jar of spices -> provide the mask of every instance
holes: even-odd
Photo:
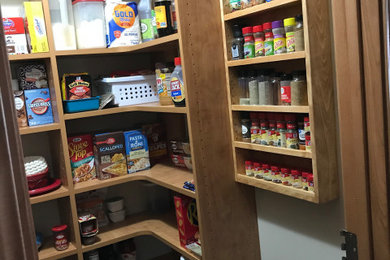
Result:
[[[255,0],[241,0],[241,8],[243,9],[253,6],[255,4]]]
[[[244,39],[241,30],[240,26],[237,24],[236,24],[232,26],[233,38],[231,43],[231,47],[232,59],[234,60],[243,59],[244,57]]]
[[[229,0],[230,13],[231,12],[233,12],[241,9],[241,1],[239,0]]]
[[[303,190],[309,191],[308,190],[308,179],[309,173],[307,172],[302,172],[302,186]]]
[[[242,139],[243,142],[251,142],[251,123],[249,119],[241,119],[241,123]]]
[[[268,121],[266,119],[262,119],[260,122],[260,144],[263,145],[269,145],[268,132]]]
[[[291,175],[290,180],[291,178],[292,185],[294,188],[301,189],[302,187],[302,183],[301,174],[299,170],[291,170]]]
[[[265,33],[265,40],[264,44],[265,52],[265,56],[269,56],[274,55],[274,38],[272,32],[269,32]]]
[[[274,98],[273,97],[273,91],[270,80],[269,81],[269,77],[267,74],[266,76],[264,72],[259,76],[258,80],[259,96],[259,105],[273,105]]]
[[[286,74],[283,74],[280,84],[281,85],[280,89],[280,94],[281,104],[290,106],[291,104],[291,76]]]
[[[240,101],[240,105],[249,105],[250,103],[249,95],[248,80],[246,73],[246,71],[240,71],[238,77],[238,82]]]
[[[281,91],[280,87],[281,73],[273,73],[273,74],[270,78],[271,85],[273,92],[273,96],[274,100],[273,101],[273,105],[279,105],[281,104],[280,97],[280,91]]]
[[[255,56],[255,50],[253,32],[253,28],[251,27],[245,27],[241,29],[244,37],[244,59],[256,57]]]
[[[259,178],[258,176],[262,175],[261,174],[261,164],[256,162],[254,163],[253,164],[253,176],[257,178]]]
[[[286,143],[286,122],[285,124],[284,118],[282,114],[278,114],[277,117],[276,121],[277,123],[277,133],[276,131],[277,139],[277,147],[279,147],[286,148],[287,144]]]
[[[310,132],[310,120],[308,116],[306,117],[304,117],[304,128],[305,132]]]
[[[297,71],[293,73],[293,79],[291,82],[291,105],[296,106],[304,106],[308,105],[308,102],[307,87],[305,71]]]
[[[293,149],[299,149],[298,133],[296,124],[295,119],[296,121],[295,115],[286,115],[287,126],[286,139],[286,148]]]
[[[68,249],[69,245],[67,230],[67,225],[60,225],[52,228],[52,230],[54,234],[54,245],[56,250],[61,251]]]
[[[265,55],[264,46],[265,35],[264,34],[262,25],[257,25],[259,26],[254,26],[253,29],[255,44],[255,55],[256,57]]]
[[[299,15],[295,17],[296,22],[295,29],[295,51],[304,51],[305,47],[304,46],[304,35],[303,20],[303,16],[301,15]]]
[[[263,170],[263,179],[267,181],[272,181],[272,177],[271,172],[269,169],[269,165],[266,164],[266,167],[268,167],[268,170],[264,172]],[[272,170],[272,167],[271,168]]]
[[[245,161],[245,172],[246,176],[253,176],[253,163],[250,161]]]
[[[306,132],[305,135],[305,146],[307,147],[305,147],[307,151],[311,151],[312,150],[311,145],[311,136],[310,132]]]
[[[314,178],[313,174],[308,174],[308,190],[314,192]]]
[[[256,72],[252,71],[247,74],[249,74],[248,79],[248,85],[249,93],[250,105],[258,105],[259,103],[259,98],[258,85],[258,81],[255,75],[255,73]]]
[[[276,146],[278,139],[277,141],[276,126],[276,121],[273,119],[269,121],[268,139],[268,144],[271,146]]]
[[[263,169],[261,179],[263,179],[266,177],[264,176],[269,176],[270,174],[270,168],[269,164],[263,164],[262,167],[262,171]]]
[[[279,54],[286,53],[286,44],[285,31],[283,26],[283,22],[280,20],[272,22],[272,30],[274,37],[274,54]]]
[[[298,128],[299,150],[306,150],[306,143],[304,127],[304,122],[299,121],[298,124]]]
[[[296,23],[295,21],[295,17],[291,17],[293,18],[288,18],[284,19],[284,25],[286,36],[286,47],[287,53],[295,52],[295,27]]]
[[[280,184],[278,183],[281,183],[280,174],[279,167],[275,166],[272,166],[271,169],[272,182]]]
[[[256,143],[259,138],[260,130],[259,126],[257,121],[252,121],[252,125],[250,130],[251,136],[251,143]]]
[[[290,175],[290,170],[287,168],[282,168],[281,171],[281,178],[282,184],[286,186],[290,186],[292,185]]]

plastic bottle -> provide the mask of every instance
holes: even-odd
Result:
[[[142,41],[145,42],[155,39],[153,24],[153,17],[152,13],[151,0],[141,0],[138,6],[139,15],[140,19],[140,23],[142,36]]]
[[[245,27],[241,29],[244,37],[244,58],[251,58],[255,57],[255,48],[254,44],[253,31],[252,27]]]
[[[172,22],[172,26],[175,32],[177,32],[177,23],[176,10],[175,1],[173,0],[171,6],[171,14]]]
[[[280,20],[272,22],[272,30],[274,37],[274,52],[275,54],[279,54],[286,53],[286,46],[285,31],[283,27],[283,22]]]
[[[295,19],[293,16],[292,18],[288,18],[284,19],[284,26],[286,34],[286,47],[287,53],[295,52]]]
[[[295,51],[302,51],[305,49],[304,44],[304,34],[303,23],[303,19],[302,15],[298,15],[295,19],[296,20],[295,31]]]
[[[161,37],[169,35],[173,33],[174,33],[173,26],[172,28],[171,9],[171,0],[155,0],[155,5],[154,9],[156,17],[156,23],[159,37]]]
[[[262,25],[257,25],[259,26],[254,26],[253,29],[255,44],[255,56],[264,56],[264,34]]]
[[[244,57],[244,38],[243,38],[240,26],[236,24],[237,25],[233,25],[232,32],[233,30],[233,36],[234,38],[232,40],[231,47],[232,59],[234,60],[243,59]]]
[[[174,60],[175,62],[175,66],[176,66],[171,76],[170,84],[171,92],[172,99],[175,105],[176,106],[180,107],[184,107],[185,105],[185,90],[182,71],[181,62],[181,58],[177,56]]]
[[[269,32],[265,33],[265,40],[264,44],[265,52],[265,56],[269,56],[274,55],[274,38],[272,32]]]

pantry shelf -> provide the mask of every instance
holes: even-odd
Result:
[[[256,187],[262,189],[282,194],[304,200],[317,203],[319,202],[317,196],[315,196],[315,193],[310,191],[306,191],[302,189],[298,189],[291,186],[286,186],[281,184],[277,184],[272,182],[254,178],[237,172],[236,177],[236,181],[240,183]]]
[[[70,114],[64,114],[64,120],[71,120],[90,117],[101,116],[120,113],[130,112],[134,112],[138,111],[141,112],[150,112],[173,113],[179,113],[186,114],[186,107],[176,107],[172,105],[168,106],[162,106],[157,102],[152,103],[148,103],[137,105],[128,106],[111,108],[100,110],[96,110],[78,113]]]
[[[52,131],[59,130],[60,128],[60,124],[58,123],[52,123],[54,124],[50,124],[38,126],[25,127],[19,128],[19,131],[20,135],[25,135],[39,133]]]
[[[38,196],[30,197],[30,202],[31,204],[35,204],[52,200],[69,196],[70,193],[67,187],[61,186],[61,187],[54,191]]]
[[[237,60],[227,61],[228,68],[229,67],[233,67],[250,65],[266,63],[278,62],[283,61],[301,59],[305,59],[306,55],[304,51],[297,51],[297,52],[282,54],[275,55],[269,56],[252,58]]]
[[[293,113],[309,113],[309,106],[269,106],[249,105],[232,105],[232,111],[243,111],[264,112],[274,112]]]
[[[147,235],[151,235],[162,241],[187,258],[194,260],[201,259],[198,256],[188,251],[184,248],[180,246],[180,242],[176,225],[176,220],[169,215],[157,216],[150,216],[143,214],[130,217],[124,221],[119,223],[110,225],[101,229],[97,236],[99,241],[92,245],[82,246],[82,251],[86,252],[125,240],[134,237]]]
[[[224,15],[224,20],[227,21],[240,18],[247,17],[245,16],[259,15],[259,13],[273,9],[281,8],[300,3],[300,0],[275,0],[273,1],[257,5],[252,7],[237,11]]]
[[[265,152],[284,155],[311,159],[312,157],[312,153],[308,151],[302,150],[291,149],[275,147],[249,143],[236,141],[235,140],[234,145],[237,149],[238,148],[257,151]]]
[[[177,33],[171,35],[163,37],[147,42],[131,46],[126,47],[104,48],[82,49],[67,51],[55,51],[56,56],[68,56],[89,55],[113,54],[134,52],[151,51],[155,48],[157,50],[162,48],[160,47],[170,44],[178,42],[179,37]]]
[[[35,53],[31,54],[27,54],[9,55],[8,57],[9,61],[19,61],[28,60],[41,59],[50,58],[50,53]]]
[[[195,192],[188,190],[183,188],[184,182],[193,180],[193,175],[187,170],[180,168],[163,164],[157,164],[150,169],[127,175],[106,180],[100,180],[96,179],[87,181],[86,182],[76,183],[74,186],[75,192],[76,194],[97,189],[99,189],[133,181],[143,180],[152,182],[159,185],[177,192],[190,197],[195,198]]]
[[[45,241],[42,248],[40,249],[38,253],[39,257],[40,260],[51,260],[60,259],[73,255],[77,254],[77,249],[74,244],[70,241],[68,249],[62,251],[57,251],[54,246],[54,242],[49,240],[50,241]]]

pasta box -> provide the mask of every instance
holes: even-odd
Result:
[[[44,88],[40,89],[30,89],[24,91],[25,97],[26,108],[28,123],[29,126],[35,126],[40,125],[49,124],[53,123],[53,117],[51,100],[50,96],[50,92],[48,88]]]
[[[149,153],[148,144],[146,136],[142,132],[137,130],[130,131],[124,132],[125,143],[126,147],[127,167],[128,174],[132,173],[150,168]]]
[[[195,199],[186,196],[180,195],[176,195],[178,196],[174,196],[174,201],[178,228],[179,234],[180,243],[182,247],[186,247],[189,243],[190,244],[199,240],[199,231],[197,210],[196,203]]]

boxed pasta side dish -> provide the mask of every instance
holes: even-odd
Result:
[[[125,175],[127,174],[126,160],[125,153],[124,137],[123,132],[119,131],[110,133],[96,134],[94,137],[94,148],[96,159],[97,174],[98,178],[102,180]]]
[[[73,182],[76,183],[85,181],[96,178],[95,163],[93,149],[92,136],[88,134],[87,135],[83,135],[71,137],[68,137],[68,147],[71,164],[72,175],[73,177]]]
[[[129,174],[132,173],[150,168],[149,154],[148,143],[146,138],[141,131],[137,130],[132,130],[134,131],[129,131],[124,133],[126,149],[127,163],[127,169]]]

